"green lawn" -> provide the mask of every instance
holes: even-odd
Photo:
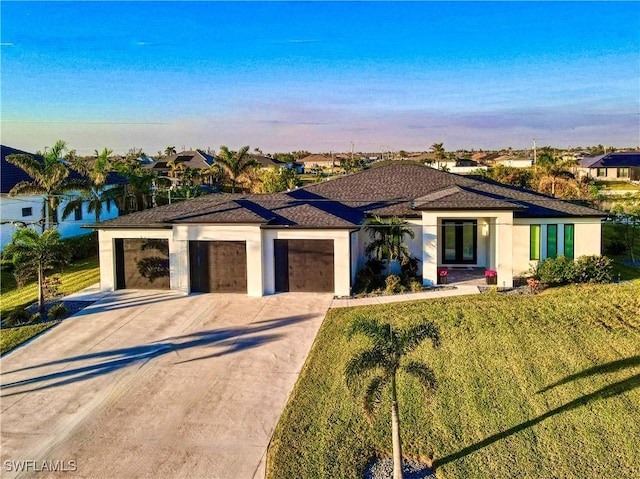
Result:
[[[98,282],[99,282],[99,264],[97,256],[78,261],[68,266],[60,273],[51,273],[58,274],[62,283],[59,291],[64,294],[69,294],[78,291]],[[17,288],[13,275],[3,270],[2,274],[0,314],[4,315],[7,312],[19,306],[26,306],[37,300],[38,294],[36,282],[32,282],[19,289]]]
[[[333,310],[327,316],[275,432],[268,454],[267,478],[359,478],[367,461],[375,454],[388,454],[391,450],[389,402],[387,398],[375,423],[371,427],[345,386],[342,374],[347,360],[364,343],[346,342],[344,331],[355,314],[365,314],[400,325],[412,324],[428,317],[440,326],[443,338],[442,347],[436,352],[426,343],[411,356],[432,365],[441,386],[428,404],[424,402],[421,388],[405,376],[399,376],[400,409],[405,455],[425,459],[434,458],[438,478],[529,478],[640,477],[640,451],[636,440],[640,435],[640,281],[624,284],[571,286],[549,290],[537,296],[518,297],[494,294]]]
[[[596,181],[595,183],[598,189],[609,190],[636,190],[640,191],[640,187],[632,183],[624,181]]]
[[[66,268],[59,274],[62,283],[60,289],[61,294],[69,294],[78,291],[99,281],[99,271],[98,258],[94,257],[78,261]],[[4,271],[2,273],[0,314],[3,316],[16,307],[25,307],[37,300],[37,285],[34,281],[19,290],[12,275]],[[56,324],[58,322],[48,322],[12,328],[3,328],[0,332],[0,354],[3,354]]]

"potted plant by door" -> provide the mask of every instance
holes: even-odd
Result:
[[[448,282],[448,270],[444,269],[440,269],[438,272],[438,284],[447,284]]]
[[[493,270],[485,270],[485,274],[486,284],[489,285],[497,285],[497,271]]]

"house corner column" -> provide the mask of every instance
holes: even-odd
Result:
[[[423,285],[428,286],[432,286],[437,284],[438,248],[437,226],[438,218],[436,214],[425,212],[422,213],[422,264]]]
[[[189,294],[190,290],[190,276],[189,253],[189,241],[185,239],[175,239],[175,234],[169,241],[170,273],[170,288],[185,294]]]
[[[349,231],[344,231],[339,236],[334,239],[334,294],[337,296],[349,296],[351,293],[351,272],[350,239],[350,235]]]
[[[112,291],[116,289],[115,254],[114,242],[112,236],[108,231],[98,229],[99,264],[100,272],[100,289],[104,291]]]
[[[505,213],[500,213],[496,219],[497,226],[496,251],[496,268],[498,280],[498,286],[513,287],[513,211]]]
[[[247,281],[247,295],[254,297],[259,297],[263,296],[265,292],[264,283],[263,246],[262,230],[257,226],[254,231],[246,239]]]

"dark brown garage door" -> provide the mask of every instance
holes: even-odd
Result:
[[[275,284],[277,292],[334,292],[334,240],[275,240],[274,246],[275,258]]]
[[[247,285],[246,241],[191,241],[189,246],[190,260],[190,279],[192,292],[228,292],[247,293]]]
[[[115,239],[116,273],[116,288],[121,289],[170,289],[169,264],[169,253],[168,240],[164,239]]]

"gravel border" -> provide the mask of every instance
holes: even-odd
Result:
[[[369,463],[365,469],[364,479],[393,479],[393,458],[374,458]],[[403,459],[403,473],[404,479],[436,479],[435,471],[425,464],[416,460]]]

